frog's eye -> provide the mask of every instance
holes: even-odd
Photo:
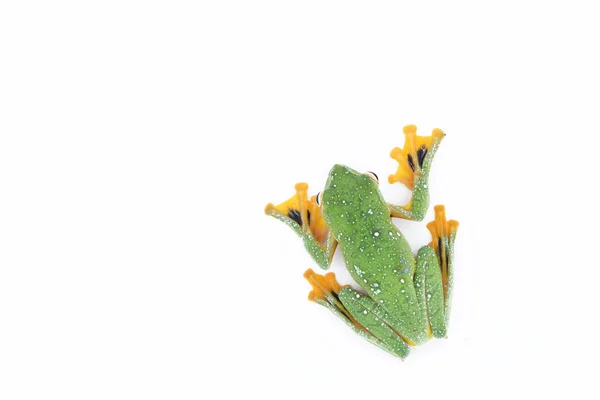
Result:
[[[379,184],[379,180],[377,174],[371,171],[368,171],[364,174],[370,177],[372,179],[378,184]]]
[[[322,204],[322,199],[323,195],[322,192],[319,192],[316,196],[316,204],[319,206],[323,205]]]

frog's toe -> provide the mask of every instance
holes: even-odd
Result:
[[[264,211],[266,215],[272,215],[275,213],[277,213],[276,207],[271,203],[268,203],[265,207]]]
[[[445,133],[440,129],[435,128],[430,136],[416,136],[417,127],[414,125],[408,125],[403,128],[405,136],[405,142],[403,148],[396,147],[390,152],[390,156],[396,160],[399,164],[395,174],[389,175],[388,179],[389,183],[400,182],[411,190],[414,188],[415,177],[428,173],[435,150],[445,135]]]

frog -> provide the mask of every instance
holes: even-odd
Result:
[[[420,222],[425,218],[429,205],[429,176],[433,160],[445,133],[436,127],[429,136],[418,136],[415,124],[403,127],[404,143],[402,148],[394,147],[389,154],[398,164],[396,172],[388,177],[389,184],[403,184],[412,192],[408,204],[398,205],[386,202],[379,188],[379,178],[375,173],[367,171],[363,173],[341,164],[335,164],[329,172],[324,189],[315,195],[308,197],[308,183],[302,182],[295,184],[295,194],[287,200],[277,205],[268,203],[264,212],[289,226],[302,240],[306,250],[321,269],[329,269],[337,248],[341,251],[345,266],[359,288],[340,284],[332,271],[322,275],[309,268],[303,273],[312,288],[307,299],[328,309],[356,333],[379,348],[403,360],[408,356],[412,348],[423,344],[434,338],[447,338],[453,285],[454,245],[459,223],[455,220],[446,220],[445,205],[434,206],[434,220],[425,225],[431,234],[431,242],[419,248],[416,257],[400,229],[393,223],[393,218]]]

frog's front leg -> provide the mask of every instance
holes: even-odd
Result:
[[[314,195],[309,199],[307,194],[308,186],[306,183],[297,183],[295,186],[296,193],[291,198],[276,206],[270,203],[265,208],[265,213],[287,224],[296,234],[302,238],[306,249],[318,265],[323,269],[327,269],[331,263],[335,250],[337,246],[337,242],[329,230],[321,213],[321,210]]]
[[[348,286],[341,287],[332,272],[322,276],[309,269],[304,275],[311,285],[313,290],[309,294],[309,299],[329,309],[342,320],[360,336],[384,350],[402,359],[406,358],[410,351],[409,346],[398,333],[389,323],[386,310],[365,294],[357,291]]]
[[[432,236],[432,242],[428,245],[421,248],[418,253],[414,282],[418,302],[421,308],[426,310],[430,332],[436,338],[446,338],[450,310],[453,281],[453,270],[454,244],[458,226],[458,222],[453,220],[447,221],[445,215],[445,209],[443,205],[434,206],[435,214],[435,220],[426,225]]]
[[[396,160],[399,165],[396,173],[389,176],[388,181],[391,183],[400,182],[413,192],[411,199],[407,205],[401,206],[389,204],[392,217],[402,218],[419,221],[423,220],[427,211],[429,203],[429,198],[428,179],[433,159],[441,141],[445,135],[441,129],[434,129],[431,136],[416,136],[417,127],[414,125],[408,125],[403,128],[405,136],[405,142],[402,149],[396,147],[391,151],[390,156]]]

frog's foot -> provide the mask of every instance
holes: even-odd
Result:
[[[434,207],[435,215],[435,220],[428,223],[427,227],[432,236],[432,240],[429,244],[434,250],[438,259],[442,275],[442,280],[445,294],[446,294],[452,275],[452,262],[454,250],[454,244],[457,231],[459,225],[458,221],[454,220],[446,221],[445,208],[442,204]]]
[[[309,294],[308,299],[319,304],[331,309],[333,307],[335,313],[340,313],[357,327],[360,325],[350,314],[339,300],[339,294],[342,289],[342,287],[337,281],[334,273],[331,272],[324,275],[316,274],[311,268],[304,272],[304,278],[311,284],[312,290]]]
[[[311,285],[313,290],[309,294],[309,300],[326,307],[342,320],[358,334],[373,344],[394,355],[403,359],[409,354],[409,347],[402,338],[385,320],[384,315],[385,311],[376,303],[365,294],[352,289],[349,285],[341,286],[337,281],[333,272],[322,276],[309,269],[304,275]]]
[[[265,213],[285,223],[297,233],[303,239],[305,246],[311,255],[322,268],[327,268],[331,261],[337,243],[330,233],[323,217],[315,196],[313,196],[309,199],[307,194],[308,186],[306,183],[297,183],[295,186],[296,193],[287,200],[277,205],[269,203],[265,208]]]
[[[398,167],[396,173],[389,176],[388,179],[389,183],[394,183],[399,182],[405,185],[409,189],[413,191],[412,199],[407,205],[403,206],[390,205],[392,216],[406,219],[421,220],[424,218],[429,202],[429,194],[427,184],[429,173],[434,156],[441,141],[445,135],[443,131],[437,128],[433,130],[431,136],[416,136],[417,127],[414,125],[408,125],[403,128],[405,136],[405,142],[402,149],[397,147],[391,150],[390,156],[398,162]]]
[[[432,135],[428,136],[416,136],[417,127],[414,125],[408,125],[403,128],[405,136],[405,142],[402,149],[396,147],[390,152],[390,156],[396,160],[399,165],[395,174],[390,175],[388,179],[390,183],[400,182],[405,185],[408,189],[413,190],[415,181],[419,177],[428,173],[431,166],[433,155],[442,139],[445,135],[442,130],[436,128],[432,131]]]
[[[445,209],[443,205],[434,206],[435,214],[435,219],[426,226],[431,231],[432,239],[429,245],[421,248],[418,253],[415,280],[415,288],[419,302],[427,311],[428,320],[430,332],[436,337],[441,338],[446,337],[448,321],[449,319],[453,281],[453,266],[454,244],[459,223],[454,220],[447,221],[445,215]]]

